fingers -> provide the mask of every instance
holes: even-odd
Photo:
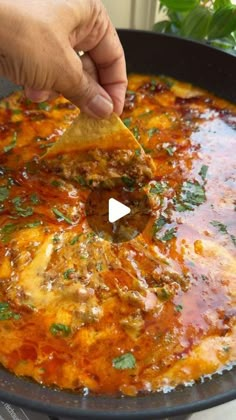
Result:
[[[123,109],[127,84],[127,77],[124,53],[117,34],[110,22],[109,23],[108,28],[102,40],[89,53],[97,68],[100,83],[113,100],[114,106],[114,110],[119,116]]]
[[[42,102],[55,99],[58,95],[58,93],[56,92],[45,90],[38,90],[26,87],[25,88],[25,96],[33,102],[39,103]]]
[[[99,82],[111,98],[114,105],[114,111],[118,114],[122,113],[127,85],[127,78],[125,58],[123,49],[116,31],[112,24],[104,7],[100,5],[99,13],[97,15],[95,23],[85,37],[81,38],[81,31],[79,26],[74,34],[72,43],[80,50],[87,51],[96,66]]]
[[[92,63],[87,59],[83,58],[84,65],[90,72],[90,74],[84,70],[83,65],[80,59],[73,49],[71,47],[67,49],[67,56],[64,65],[63,77],[59,75],[54,87],[56,91],[60,92],[69,100],[78,106],[83,111],[96,118],[105,118],[111,115],[113,111],[113,103],[110,97],[100,84],[99,84],[93,79],[94,71]]]
[[[25,94],[27,98],[34,102],[38,103],[55,99],[59,96],[59,93],[55,92],[51,90],[38,90],[26,87],[25,88]],[[83,70],[93,79],[98,82],[98,76],[97,72],[96,67],[89,55],[85,54],[80,58],[82,62]]]

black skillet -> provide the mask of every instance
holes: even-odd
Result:
[[[43,387],[31,381],[18,378],[1,368],[0,375],[0,399],[14,404],[61,417],[73,417],[79,419],[85,418],[96,419],[157,419],[201,410],[221,404],[236,398],[236,380],[235,369],[226,371],[221,375],[214,375],[212,380],[207,380],[203,383],[198,383],[190,387],[180,388],[167,394],[161,393],[133,398],[128,397],[124,398],[81,396],[66,392]],[[127,57],[128,72],[148,73],[169,75],[178,79],[188,81],[207,89],[222,97],[230,100],[236,103],[236,58],[226,53],[195,42],[149,32],[139,31],[120,30],[119,34]],[[17,87],[7,81],[0,80],[0,96],[4,97]]]

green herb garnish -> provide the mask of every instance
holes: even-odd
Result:
[[[136,183],[137,182],[133,179],[126,176],[122,176],[122,178],[121,178],[123,182],[128,189],[133,189]]]
[[[42,103],[38,103],[38,108],[41,110],[49,111],[50,109],[50,105],[46,102],[40,102]]]
[[[6,302],[0,302],[0,321],[3,321],[13,319],[17,320],[21,318],[20,314],[18,314],[10,310],[9,304]]]
[[[40,200],[39,199],[36,193],[33,193],[30,197],[31,200],[33,204],[38,204]]]
[[[160,130],[157,128],[154,127],[149,129],[148,128],[147,132],[149,139],[155,134],[159,132]]]
[[[210,222],[211,225],[217,228],[219,232],[223,233],[228,234],[227,226],[220,222],[215,220],[214,220]]]
[[[201,170],[200,168],[199,174],[201,177],[203,181],[205,181],[208,170],[209,167],[206,165],[202,165]]]
[[[1,202],[5,201],[8,197],[9,195],[9,191],[7,187],[5,186],[1,186],[0,189],[0,202]]]
[[[138,141],[140,138],[139,128],[136,126],[133,128],[132,127],[132,131],[134,135],[134,136]]]
[[[68,279],[66,280],[70,279],[70,275],[74,273],[75,273],[75,269],[74,268],[70,268],[68,269],[63,273],[64,279]]]
[[[52,180],[50,184],[55,187],[59,187],[63,185],[62,184],[60,181],[56,180]]]
[[[153,194],[162,194],[165,190],[167,188],[167,184],[164,182],[156,182],[153,187],[153,184],[150,189],[150,193]]]
[[[15,208],[19,216],[24,217],[24,218],[30,216],[34,213],[33,209],[30,207],[24,208],[17,206]]]
[[[56,208],[53,208],[52,210],[55,215],[59,221],[62,220],[63,220],[69,224],[71,224],[69,225],[73,224],[72,220],[68,217],[65,215],[60,211]]]
[[[17,134],[18,133],[14,132],[12,139],[9,145],[4,147],[3,149],[5,153],[7,153],[13,149],[14,149],[15,145],[16,147],[17,139]]]
[[[69,326],[59,323],[53,323],[50,328],[50,331],[52,335],[57,336],[67,337],[71,332],[71,328]]]
[[[160,217],[155,221],[153,226],[154,232],[155,235],[167,222],[167,219],[162,215],[160,215]]]
[[[122,120],[124,124],[127,128],[129,128],[131,124],[131,118],[126,118]]]
[[[162,242],[166,242],[171,240],[176,237],[176,228],[172,228],[167,230],[166,231],[162,237],[161,237],[156,238]]]
[[[112,362],[112,366],[116,369],[120,370],[131,369],[135,368],[136,364],[136,360],[133,354],[131,353],[127,353],[113,359]]]
[[[183,306],[180,304],[179,304],[175,306],[175,310],[178,312],[181,312],[183,310]]]
[[[206,197],[204,188],[197,182],[192,182],[186,181],[188,182],[184,182],[179,199],[180,200],[176,202],[175,209],[180,212],[183,211],[193,211],[195,206],[199,206],[200,205],[206,201]]]
[[[71,244],[69,245],[74,245],[78,242],[80,237],[82,234],[79,234],[77,235],[73,238],[71,239],[69,243]]]

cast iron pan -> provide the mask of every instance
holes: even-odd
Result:
[[[135,398],[127,397],[123,398],[80,396],[67,392],[43,387],[29,380],[20,379],[1,368],[0,375],[0,399],[14,404],[50,414],[68,417],[98,419],[155,419],[188,413],[209,408],[236,398],[236,380],[235,369],[226,371],[221,375],[214,375],[212,380],[207,380],[203,383],[198,383],[190,387],[180,388],[168,394],[159,393]],[[205,88],[236,103],[236,91],[235,87],[236,75],[236,58],[223,52],[198,43],[164,35],[141,31],[120,30],[119,34],[126,53],[128,72],[139,72],[169,75],[178,79],[188,81]],[[13,91],[16,87],[8,81],[0,80],[0,93],[2,97]]]

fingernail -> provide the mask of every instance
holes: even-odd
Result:
[[[88,111],[96,117],[103,118],[110,116],[113,110],[113,103],[104,97],[100,95],[95,95],[97,96],[93,97],[87,105],[87,107]]]
[[[36,102],[38,103],[43,102],[48,100],[49,93],[47,92],[49,91],[42,91],[30,89],[27,89],[26,91],[26,95],[32,102]]]

